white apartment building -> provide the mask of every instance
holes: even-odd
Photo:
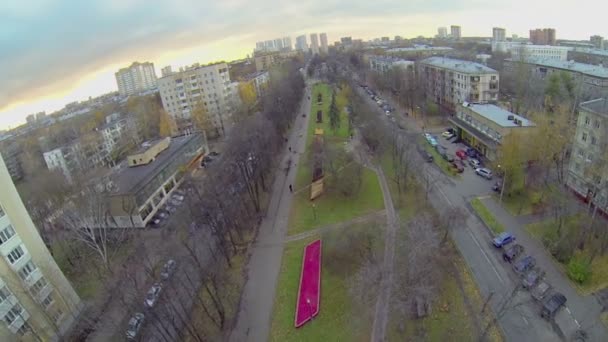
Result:
[[[311,34],[310,35],[310,42],[311,40],[310,46],[311,52],[314,56],[314,54],[319,54],[320,50],[319,49],[319,44],[318,35],[315,33]]]
[[[328,43],[327,34],[325,33],[321,33],[320,36],[320,52],[326,54],[328,53]]]
[[[102,147],[106,158],[110,157],[115,148],[117,148],[120,142],[127,133],[132,140],[133,141],[138,141],[137,133],[134,126],[135,124],[133,117],[123,117],[118,113],[114,113],[106,118],[106,124],[98,128],[98,131],[101,136]]]
[[[505,41],[506,39],[506,30],[503,28],[494,27],[493,30],[493,41]]]
[[[579,104],[579,112],[575,136],[572,143],[572,152],[568,168],[567,185],[580,197],[591,202],[604,213],[608,215],[608,168],[606,168],[606,149],[608,145],[608,101],[605,97],[593,100]]]
[[[80,145],[78,142],[74,142],[66,146],[59,147],[45,152],[43,152],[43,157],[49,170],[58,170],[62,172],[67,181],[71,183],[76,173],[82,169],[82,160],[84,159]]]
[[[445,27],[439,27],[437,37],[440,38],[447,38],[448,34],[447,33],[447,28]]]
[[[124,96],[133,95],[145,91],[155,89],[157,85],[157,78],[155,72],[153,63],[147,62],[142,63],[134,62],[128,67],[120,69],[119,71],[115,73],[115,77],[120,95]]]
[[[296,39],[295,49],[299,51],[303,51],[306,52],[308,51],[308,47],[306,35],[300,35],[302,36],[297,36]]]
[[[394,68],[410,69],[413,70],[414,68],[415,62],[399,58],[392,57],[378,56],[369,56],[370,69],[377,72],[384,73],[389,71]]]
[[[234,97],[234,91],[226,63],[219,63],[203,66],[197,64],[184,68],[180,68],[180,72],[172,72],[158,79],[158,86],[164,109],[173,117],[180,130],[187,129],[192,126],[191,116],[194,108],[198,105],[202,106],[209,115],[213,125],[219,130],[224,131],[224,126],[228,121],[232,113]]]
[[[540,59],[549,60],[566,61],[568,57],[568,53],[572,48],[564,46],[535,45],[530,45],[526,44],[525,45],[513,46],[509,50],[509,51],[513,60],[517,60]]]
[[[0,157],[0,227],[0,321],[0,341],[59,341],[77,318],[82,307],[80,299],[54,260],[33,223],[12,181],[2,158]]]
[[[464,102],[475,103],[486,103],[498,100],[499,80],[499,73],[495,70],[481,64],[473,62],[442,57],[429,57],[419,62],[419,72],[425,85],[425,89],[428,97],[433,101],[449,112],[453,113],[457,105]]]

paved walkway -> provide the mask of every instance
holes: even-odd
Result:
[[[262,221],[257,239],[252,248],[251,257],[247,266],[248,270],[247,282],[245,285],[237,318],[236,324],[230,335],[229,340],[234,342],[255,341],[268,341],[276,287],[283,251],[283,242],[287,232],[288,219],[293,195],[289,190],[289,185],[294,183],[297,167],[291,167],[288,173],[278,172],[271,191],[271,198],[266,216]],[[294,166],[298,163],[300,155],[305,148],[309,114],[305,117],[297,115],[296,121],[286,144],[300,153],[287,152],[287,145],[281,159],[281,165],[285,165],[290,157]],[[310,102],[307,98],[310,94],[312,82],[308,82],[299,113],[310,113]]]
[[[517,237],[517,243],[521,244],[525,248],[526,254],[535,257],[538,266],[546,272],[546,280],[558,291],[564,294],[567,299],[567,310],[580,326],[584,330],[589,334],[589,341],[605,341],[608,337],[608,331],[598,318],[602,309],[600,304],[593,295],[583,296],[578,293],[569,281],[563,272],[543,246],[541,242],[529,235],[519,218],[512,215],[507,211],[492,197],[486,197],[481,200],[486,207],[490,210],[499,222]],[[569,331],[563,331],[565,336],[570,336],[574,332]]]

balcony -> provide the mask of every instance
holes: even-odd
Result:
[[[11,266],[12,269],[16,271],[20,270],[27,262],[31,260],[31,258],[29,254],[26,250],[25,247],[22,247],[25,253],[13,264]],[[8,263],[8,258],[7,261]]]
[[[17,303],[18,303],[18,299],[13,295],[11,294],[9,297],[0,303],[0,317],[4,317],[9,310]]]
[[[24,281],[25,284],[28,288],[35,284],[41,277],[42,279],[42,274],[40,270],[41,269],[36,268],[33,272],[32,271]]]
[[[13,333],[16,333],[25,323],[30,316],[28,312],[24,310],[23,310],[19,316],[8,326],[9,330]]]
[[[2,255],[6,255],[15,248],[22,243],[22,241],[19,236],[15,234],[8,240],[1,245],[0,246],[0,252]]]
[[[41,304],[43,300],[46,299],[49,294],[53,291],[53,287],[49,284],[48,284],[42,288],[36,296],[37,301]]]

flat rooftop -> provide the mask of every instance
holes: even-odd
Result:
[[[198,136],[199,134],[188,135],[172,138],[169,147],[157,155],[154,161],[148,164],[132,167],[125,166],[116,171],[112,178],[113,182],[117,189],[111,195],[119,195],[130,194],[135,192],[148,183],[172,160],[174,156],[179,154],[181,149],[190,141]]]
[[[474,112],[490,120],[503,127],[531,127],[536,125],[533,122],[521,116],[504,109],[495,105],[491,104],[477,104],[465,102],[461,105],[470,109]],[[513,118],[521,121],[521,125],[516,124],[513,120],[508,119],[509,116],[513,116]]]
[[[373,55],[375,56],[371,56],[370,59],[386,62],[406,62],[414,64],[413,63],[415,62],[412,61],[397,57],[385,56],[377,55]]]
[[[604,98],[600,98],[598,99],[585,102],[584,102],[579,105],[581,109],[583,109],[589,111],[608,117],[608,99]]]
[[[545,59],[535,58],[530,58],[525,61],[525,63],[548,67],[558,69],[577,72],[586,75],[601,78],[608,78],[608,68],[596,65],[582,63],[571,61],[565,61]],[[512,59],[508,59],[509,61],[513,61]]]
[[[431,52],[446,51],[450,51],[454,49],[450,47],[444,47],[422,46],[414,46],[416,47],[398,48],[392,48],[385,50],[388,52],[423,52],[427,51]]]
[[[497,71],[482,64],[470,61],[461,60],[444,57],[434,56],[436,57],[430,57],[422,60],[420,63],[448,69],[457,71],[465,73],[493,73],[498,74]]]

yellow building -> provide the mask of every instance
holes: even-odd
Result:
[[[534,123],[525,118],[492,104],[480,104],[464,102],[456,108],[456,114],[448,120],[455,125],[456,131],[459,138],[468,145],[476,149],[489,160],[495,160],[498,147],[501,143],[504,137],[515,131],[525,133],[535,128]]]
[[[3,159],[0,156],[0,319],[0,341],[58,341],[76,319],[81,307],[80,299],[54,260],[37,231],[12,181]]]

